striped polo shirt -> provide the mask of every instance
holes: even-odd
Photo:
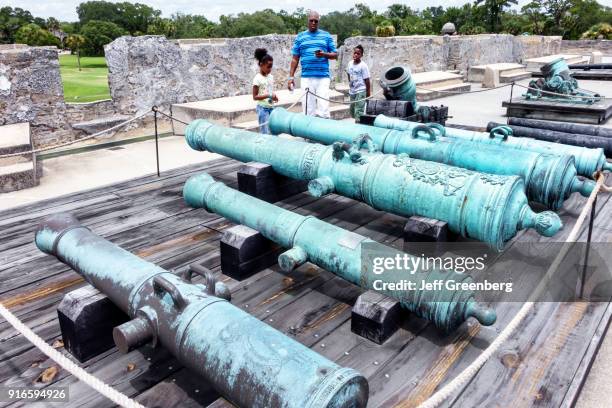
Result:
[[[295,56],[299,56],[302,70],[301,77],[330,77],[328,58],[319,58],[315,56],[315,51],[320,50],[324,52],[337,52],[332,36],[327,32],[323,30],[318,30],[313,33],[307,30],[298,34],[294,42],[292,53]]]

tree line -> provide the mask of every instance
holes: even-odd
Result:
[[[84,55],[103,55],[103,46],[121,35],[139,36],[148,34],[163,35],[171,39],[225,37],[244,37],[274,33],[293,34],[306,29],[307,10],[300,8],[290,13],[283,10],[276,12],[270,9],[234,15],[222,15],[216,23],[201,15],[177,13],[169,17],[161,17],[161,11],[144,4],[127,2],[117,3],[96,0],[82,3],[77,7],[78,22],[61,22],[54,18],[42,19],[21,8],[0,7],[0,43],[25,43],[29,45],[53,45],[69,49]],[[404,4],[393,4],[383,12],[379,12],[360,2],[347,11],[335,11],[321,16],[320,26],[338,37],[339,44],[351,36],[382,36],[428,34],[439,34],[444,24],[450,22],[454,24],[458,34],[494,33],[560,35],[567,39],[589,38],[596,39],[612,39],[612,8],[603,5],[594,0],[545,0],[533,1],[518,9],[513,9],[519,0],[477,0],[459,7],[428,7],[422,10],[416,10]]]

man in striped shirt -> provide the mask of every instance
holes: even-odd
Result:
[[[315,11],[310,11],[308,18],[308,30],[297,34],[292,50],[292,59],[290,69],[290,76],[288,80],[288,87],[291,91],[295,87],[294,74],[300,62],[302,67],[301,78],[301,87],[304,89],[308,88],[310,92],[302,102],[303,112],[307,115],[312,115],[329,118],[330,76],[328,59],[337,59],[337,50],[332,37],[328,32],[319,29],[319,14]],[[317,98],[313,94],[322,97]]]

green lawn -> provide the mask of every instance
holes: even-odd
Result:
[[[81,71],[78,70],[77,60],[76,55],[60,55],[59,58],[61,74],[66,102],[91,102],[110,98],[110,96],[107,79],[108,73],[106,62],[104,57],[81,57]]]

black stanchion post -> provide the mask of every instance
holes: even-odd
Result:
[[[304,114],[307,115],[308,115],[308,104],[309,88],[306,88],[305,91],[306,91],[305,96],[304,106],[305,106],[304,110]]]
[[[511,89],[509,105],[511,106],[513,97],[513,91],[515,83],[514,80],[511,84]],[[508,115],[507,117],[507,124],[509,124],[509,120],[510,118]]]
[[[158,126],[158,110],[157,106],[153,106],[152,109],[154,113],[154,120],[155,138],[156,154],[156,158],[157,176],[160,177],[160,173],[159,154],[159,147]]]

